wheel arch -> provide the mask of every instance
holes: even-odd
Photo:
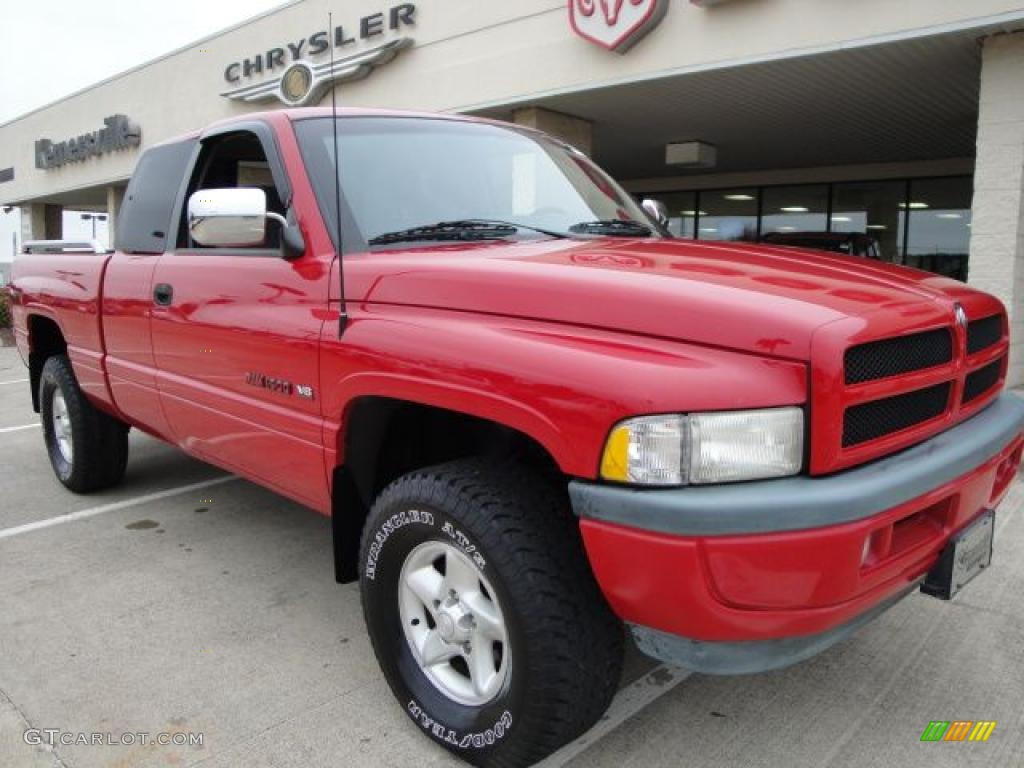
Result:
[[[48,359],[53,356],[67,353],[67,340],[57,321],[47,315],[37,313],[33,313],[27,316],[27,325],[29,349],[29,366],[30,380],[33,408],[36,413],[40,413],[39,390],[39,385],[43,367]]]
[[[515,461],[535,469],[539,474],[564,487],[567,476],[550,447],[540,438],[507,423],[467,411],[459,411],[419,401],[388,396],[365,395],[350,401],[339,436],[339,461],[333,470],[332,487],[332,524],[336,579],[341,583],[349,583],[358,579],[358,551],[364,523],[377,493],[407,472],[466,457],[479,456]]]

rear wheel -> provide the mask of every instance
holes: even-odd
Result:
[[[128,454],[128,426],[98,410],[87,400],[76,380],[69,361],[65,355],[50,357],[43,366],[39,386],[39,398],[43,432],[51,464],[58,479],[69,489],[79,494],[111,487],[121,481],[125,472]]]
[[[585,558],[578,530],[563,494],[522,468],[508,468],[467,460],[412,473],[391,484],[377,500],[364,530],[360,562],[363,609],[374,650],[393,692],[410,717],[435,741],[472,764],[509,768],[530,765],[584,732],[602,715],[615,692],[621,675],[623,630],[600,593]]]

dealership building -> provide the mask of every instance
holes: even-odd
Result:
[[[341,105],[439,111],[492,117],[542,128],[587,152],[639,197],[657,198],[668,205],[672,230],[681,237],[709,240],[749,240],[798,237],[956,277],[1000,296],[1009,308],[1016,341],[1009,374],[1012,383],[1024,383],[1024,34],[1024,5],[998,0],[860,0],[851,3],[814,0],[424,0],[297,0],[0,126],[0,204],[20,206],[23,240],[60,238],[63,208],[104,213],[114,221],[141,149],[225,117],[288,106],[329,103],[332,86]]]

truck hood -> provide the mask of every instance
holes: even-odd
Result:
[[[884,313],[911,318],[924,304],[952,306],[965,293],[975,293],[961,283],[932,274],[853,257],[786,247],[672,240],[599,239],[473,243],[366,253],[345,261],[349,298],[367,302],[466,311],[547,321],[661,337],[791,359],[810,360],[811,335],[822,326],[840,320]]]

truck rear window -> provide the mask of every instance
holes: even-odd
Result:
[[[173,211],[196,141],[192,140],[163,145],[147,150],[141,158],[128,186],[119,216],[116,244],[120,251],[135,253],[163,253],[166,249]]]

